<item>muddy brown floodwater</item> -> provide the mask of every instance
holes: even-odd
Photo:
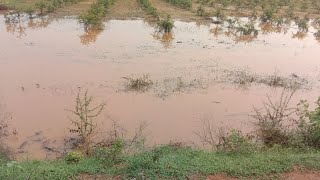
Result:
[[[107,118],[107,115],[132,133],[141,122],[147,122],[147,139],[152,144],[166,143],[170,141],[199,142],[194,132],[201,129],[201,120],[207,119],[213,122],[217,128],[238,128],[247,132],[252,131],[252,106],[260,107],[267,94],[274,98],[278,97],[282,90],[259,83],[238,87],[236,79],[248,72],[257,76],[271,75],[275,73],[284,77],[297,77],[307,82],[296,92],[292,104],[296,104],[301,99],[306,99],[313,103],[319,95],[320,65],[319,59],[320,45],[311,32],[300,38],[296,36],[297,29],[292,25],[284,31],[271,30],[263,26],[258,36],[253,38],[243,38],[232,37],[215,25],[200,25],[195,23],[176,21],[173,34],[163,36],[155,33],[154,27],[141,20],[111,20],[105,23],[104,30],[85,32],[74,18],[53,19],[49,17],[36,18],[31,20],[26,18],[14,23],[5,23],[4,17],[0,15],[0,101],[12,115],[9,124],[17,133],[9,137],[8,142],[20,158],[51,158],[62,152],[64,140],[71,135],[68,129],[71,125],[66,109],[72,109],[78,88],[87,89],[97,102],[107,102],[107,108],[99,118],[99,129],[103,131],[110,129],[111,120]],[[140,76],[147,73],[154,82],[153,87],[146,92],[131,92],[124,89],[124,76]],[[316,31],[312,27],[309,31]]]

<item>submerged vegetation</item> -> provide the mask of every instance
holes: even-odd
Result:
[[[149,87],[153,85],[153,83],[148,74],[145,74],[141,77],[123,77],[126,81],[126,86],[128,90],[139,91],[143,91],[141,92],[148,90]]]
[[[304,101],[296,108],[290,108],[288,104],[295,91],[284,91],[278,101],[269,101],[264,104],[264,109],[256,109],[253,116],[258,120],[256,132],[249,136],[237,130],[231,130],[226,133],[215,133],[213,127],[210,122],[204,124],[198,135],[203,142],[213,147],[211,151],[172,142],[166,145],[159,145],[148,149],[144,144],[145,139],[143,135],[145,125],[140,126],[131,140],[124,139],[116,125],[107,140],[95,143],[90,153],[85,154],[81,152],[83,145],[68,153],[63,157],[53,161],[35,161],[29,160],[18,162],[0,156],[0,179],[70,179],[86,177],[91,178],[99,177],[103,178],[144,179],[162,179],[191,178],[195,177],[202,178],[212,175],[223,173],[230,176],[255,178],[272,176],[280,177],[282,173],[290,171],[295,167],[320,170],[320,165],[318,161],[320,153],[317,149],[320,145],[319,112],[320,102],[314,110],[308,110],[308,104]],[[74,112],[82,116],[92,116],[85,113],[78,113],[80,109],[91,111],[87,106],[91,100],[85,92],[84,99],[77,95],[77,105]],[[288,121],[298,125],[293,128],[282,124],[294,117],[292,112],[301,112],[296,121]],[[103,106],[98,106],[97,110],[101,111]]]

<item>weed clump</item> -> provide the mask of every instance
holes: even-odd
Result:
[[[97,147],[95,150],[95,156],[101,161],[105,164],[108,165],[116,164],[120,163],[123,159],[123,155],[125,147],[125,142],[121,139],[117,139],[113,141],[106,147],[105,146],[101,147]]]
[[[147,90],[153,83],[148,74],[145,74],[141,77],[136,77],[138,78],[130,77],[123,77],[126,81],[127,79],[126,86],[128,90],[137,91],[142,91],[142,92]]]
[[[219,142],[219,143],[217,146],[217,150],[223,152],[229,153],[244,154],[249,154],[254,152],[256,148],[256,146],[249,137],[242,134],[241,132],[234,129],[233,129],[225,136],[221,136]]]
[[[64,158],[67,163],[78,163],[82,160],[84,159],[84,155],[80,152],[76,151],[71,151],[73,152],[69,152]]]

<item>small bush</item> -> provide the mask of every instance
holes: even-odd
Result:
[[[228,134],[227,136],[223,137],[221,137],[220,144],[217,145],[217,150],[222,152],[233,153],[245,154],[252,153],[254,152],[256,148],[253,142],[246,136],[245,136],[239,131],[232,129]]]
[[[116,139],[108,146],[110,147],[97,147],[95,151],[95,156],[99,159],[105,164],[111,165],[116,164],[121,162],[123,158],[123,153],[125,146],[125,145],[124,141],[120,139]]]
[[[309,19],[308,18],[304,18],[300,19],[299,18],[295,20],[295,24],[297,25],[300,32],[308,32],[309,26],[308,28],[309,24],[308,26]]]
[[[254,107],[255,113],[253,116],[257,121],[256,125],[257,129],[256,133],[258,140],[259,140],[268,147],[271,147],[276,144],[280,145],[285,147],[290,146],[290,135],[289,130],[287,126],[285,126],[285,122],[290,122],[292,115],[297,112],[297,108],[289,108],[289,103],[295,91],[295,90],[290,92],[286,95],[286,90],[284,90],[281,95],[280,99],[274,103],[270,98],[271,97],[267,96],[268,101],[263,104],[263,108],[261,111]]]
[[[87,12],[83,12],[78,18],[80,23],[84,24],[86,30],[87,29],[91,27],[101,27],[103,17],[105,16],[107,8],[114,3],[114,0],[98,0],[98,1],[91,5],[90,9]]]
[[[174,27],[174,23],[169,15],[168,14],[167,18],[160,20],[157,25],[158,29],[159,32],[170,33]]]
[[[74,151],[70,152],[64,157],[66,158],[64,158],[67,163],[77,163],[84,159],[84,155],[80,152]]]
[[[273,10],[269,9],[268,9],[264,11],[260,18],[262,22],[271,22],[272,21],[274,17],[274,13]]]

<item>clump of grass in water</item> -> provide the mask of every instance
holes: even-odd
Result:
[[[157,24],[158,32],[170,33],[174,27],[174,23],[171,18],[169,14],[165,19],[160,20]]]
[[[126,86],[128,90],[137,91],[145,91],[149,89],[153,84],[153,82],[150,78],[148,74],[145,74],[141,77],[136,77],[138,78],[132,77],[123,77],[126,81],[127,79]]]
[[[253,35],[251,36],[256,36],[258,35],[258,31],[255,27],[253,23],[246,23],[248,24],[240,25],[237,27],[236,28],[236,32],[239,33],[240,33],[240,35],[248,36]]]

